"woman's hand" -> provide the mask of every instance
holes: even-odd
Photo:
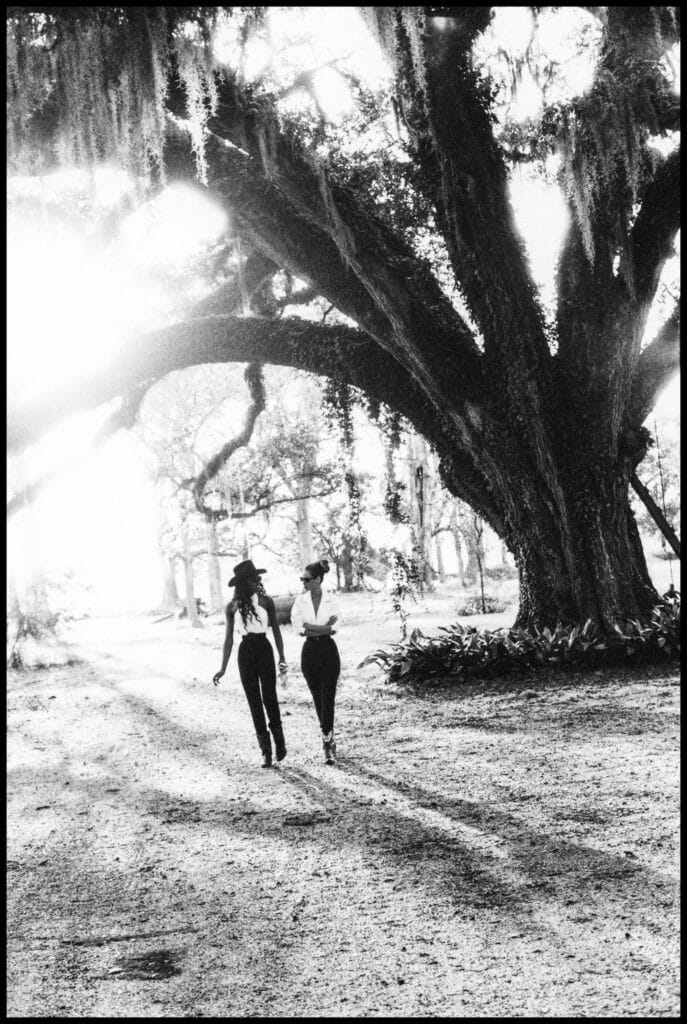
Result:
[[[224,674],[224,671],[218,671],[213,677],[213,683],[216,687],[218,685],[220,681]]]
[[[327,621],[327,625],[331,627],[337,621],[338,617],[337,615],[331,615]]]

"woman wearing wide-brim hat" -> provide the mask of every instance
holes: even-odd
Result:
[[[333,637],[335,631],[334,626],[338,619],[338,609],[330,592],[322,589],[323,576],[329,571],[329,563],[324,559],[306,565],[300,578],[305,592],[296,598],[291,609],[291,621],[295,630],[305,638],[301,658],[301,668],[312,697],[322,734],[324,760],[327,765],[336,765],[336,744],[334,738],[334,722],[336,689],[340,671],[340,661],[338,649]]]
[[[271,625],[280,660],[280,670],[286,670],[283,642],[273,600],[265,592],[260,578],[267,570],[255,568],[250,558],[234,566],[234,574],[228,585],[235,587],[233,600],[226,606],[226,627],[221,670],[212,677],[216,686],[225,673],[231,655],[235,620],[241,640],[237,654],[239,674],[247,698],[263,759],[262,767],[270,767],[272,763],[272,745],[266,722],[274,738],[276,758],[279,762],[287,755],[276,686],[276,673],[273,649],[267,637],[267,627]]]

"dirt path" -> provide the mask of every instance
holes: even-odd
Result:
[[[337,713],[340,766],[322,765],[314,714],[297,674],[281,698],[289,755],[281,767],[263,771],[243,695],[232,671],[219,691],[210,686],[221,640],[220,626],[199,634],[171,625],[161,645],[160,630],[140,621],[136,636],[85,630],[80,640],[83,665],[11,676],[9,698],[9,1015],[49,1017],[265,1016],[675,1016],[679,1014],[677,924],[677,675],[663,671],[640,683],[631,673],[500,687],[473,686],[465,696],[400,697],[367,674],[345,668]],[[131,978],[132,957],[150,956]],[[154,963],[165,978],[146,976]]]

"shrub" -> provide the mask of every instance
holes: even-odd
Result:
[[[508,605],[492,595],[485,595],[483,600],[481,594],[466,594],[459,603],[456,609],[456,615],[468,616],[480,614],[487,614],[501,612],[507,609]]]
[[[590,618],[583,626],[558,624],[552,632],[548,627],[531,632],[515,629],[479,630],[459,624],[441,628],[441,637],[427,637],[416,628],[408,640],[373,652],[359,666],[375,663],[384,668],[388,682],[423,683],[450,680],[462,682],[476,676],[489,677],[553,666],[581,667],[585,668],[677,658],[680,652],[680,597],[676,592],[674,599],[658,605],[644,622],[632,620],[616,625],[610,634],[603,634]]]
[[[485,578],[498,582],[502,582],[506,580],[512,580],[518,578],[518,569],[509,565],[501,565],[484,569],[484,574]]]

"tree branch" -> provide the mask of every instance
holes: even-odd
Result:
[[[247,445],[252,435],[256,420],[265,407],[265,393],[261,366],[257,363],[250,363],[245,372],[245,378],[248,384],[251,397],[251,402],[247,410],[242,430],[230,441],[225,444],[217,454],[210,459],[197,477],[189,483],[197,509],[206,519],[217,520],[227,518],[227,510],[213,510],[203,502],[203,494],[206,484],[217,475],[235,451]]]
[[[250,305],[250,301],[259,290],[280,268],[261,252],[251,252],[245,259],[243,265],[234,276],[209,296],[196,304],[192,314],[197,317],[228,314],[242,310],[244,303]]]
[[[336,492],[339,489],[337,484],[319,491],[292,495],[279,498],[274,498],[263,502],[260,500],[253,508],[248,511],[242,512],[233,512],[229,514],[228,518],[239,519],[245,519],[250,518],[279,504],[292,503],[299,500],[324,497]]]
[[[641,426],[655,405],[658,395],[679,369],[680,365],[680,302],[664,324],[656,337],[640,354],[634,379],[633,387],[628,405],[628,420],[631,425],[637,427]]]
[[[667,539],[679,559],[681,557],[680,548],[680,541],[671,526],[654,500],[646,486],[640,481],[635,471],[631,477],[630,482],[633,488],[645,506],[664,537]]]
[[[681,152],[679,147],[662,162],[645,194],[641,207],[629,237],[629,257],[633,263],[633,275],[636,306],[648,308],[654,297],[665,261],[674,254],[673,243],[680,226],[681,206],[680,172]]]
[[[218,150],[215,163],[222,169],[213,187],[223,192],[235,222],[252,243],[285,269],[302,279],[363,328],[417,378],[437,408],[447,403],[437,380],[451,381],[452,392],[479,389],[481,357],[472,334],[441,290],[428,267],[387,226],[367,211],[348,190],[329,184],[323,171],[316,171],[271,124],[253,130],[254,148],[261,148],[261,163],[237,156],[234,150]]]
[[[493,350],[507,354],[510,367],[514,360],[545,371],[550,361],[543,325],[543,318],[508,195],[508,179],[503,155],[494,137],[485,89],[471,65],[470,46],[476,34],[487,26],[491,16],[489,8],[456,8],[436,10],[441,17],[426,16],[417,8],[368,8],[367,19],[376,21],[376,31],[395,74],[400,103],[415,159],[421,168],[425,193],[437,210],[438,224],[445,240],[452,266],[472,313],[483,333],[487,355]],[[515,333],[512,328],[514,321],[522,325]]]

